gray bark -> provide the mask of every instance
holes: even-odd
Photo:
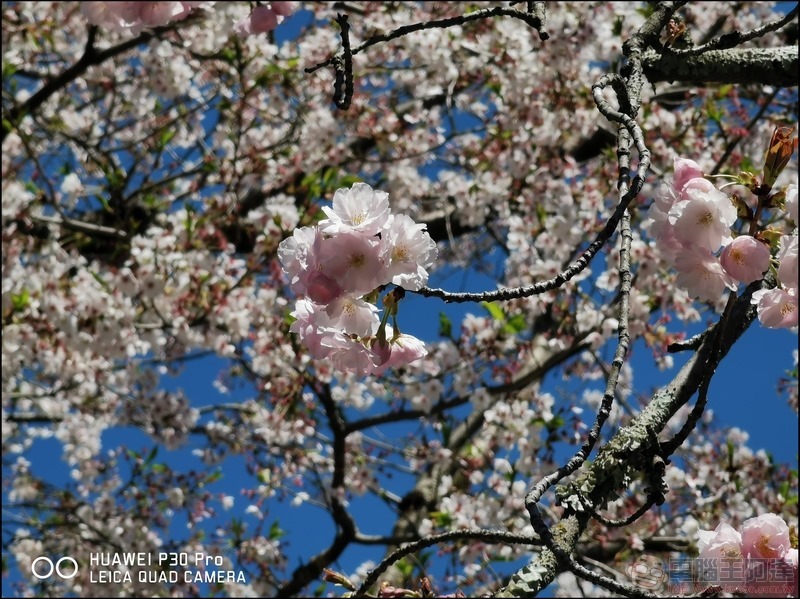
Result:
[[[680,81],[700,84],[708,83],[759,84],[780,87],[792,87],[798,85],[798,46],[785,46],[774,48],[736,48],[721,50],[710,50],[694,56],[669,51],[662,53],[651,50],[646,53],[643,62],[644,73],[651,83],[666,81]]]

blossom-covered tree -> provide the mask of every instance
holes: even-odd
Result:
[[[797,595],[797,467],[750,448],[746,431],[719,427],[714,416],[716,369],[750,326],[797,330],[797,10],[765,3],[425,2],[275,2],[20,2],[3,4],[2,269],[3,569],[8,592],[26,596],[296,596],[314,592],[392,597],[564,594],[639,596],[730,593]],[[784,381],[762,379],[762,402],[797,402],[797,351]],[[630,349],[635,343],[672,380],[659,388],[633,379]],[[198,390],[182,374],[199,360],[217,374],[213,388]],[[475,293],[455,287],[453,273],[478,274],[491,285]],[[60,451],[48,464],[36,447],[54,439]],[[212,564],[181,563],[186,556],[212,556]],[[733,563],[741,568],[723,581],[720,573]],[[108,557],[136,555],[131,564]]]

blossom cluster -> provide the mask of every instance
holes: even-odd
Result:
[[[184,20],[194,8],[212,8],[214,1],[165,1],[119,2],[90,1],[81,3],[81,11],[90,23],[118,32],[128,30],[137,33],[145,27],[164,26],[171,22]],[[235,24],[234,30],[243,37],[267,32],[276,28],[293,11],[292,2],[280,0],[267,3],[259,3],[247,17]]]
[[[331,208],[322,208],[327,217],[315,226],[295,229],[293,235],[280,243],[278,255],[293,291],[301,296],[292,315],[295,319],[290,330],[298,334],[315,359],[329,358],[337,369],[358,374],[381,373],[387,368],[410,363],[427,354],[423,343],[413,336],[401,334],[398,329],[387,326],[388,316],[395,317],[402,290],[396,289],[384,297],[386,310],[381,318],[376,304],[379,291],[390,282],[404,289],[419,290],[427,283],[428,273],[437,255],[436,245],[422,224],[417,224],[408,215],[390,213],[387,193],[373,189],[365,183],[356,183],[349,189],[340,189],[335,192]]]
[[[721,522],[714,531],[699,530],[699,557],[708,566],[700,574],[703,580],[723,583],[723,589],[727,592],[746,590],[747,596],[775,596],[776,585],[782,583],[796,585],[798,572],[798,549],[791,545],[790,530],[786,522],[779,515],[768,513],[745,521],[738,531],[725,522]]]
[[[646,224],[661,253],[677,271],[677,284],[686,290],[690,296],[707,301],[717,301],[727,289],[736,290],[739,282],[748,284],[761,279],[770,266],[771,254],[770,245],[761,239],[747,234],[733,236],[731,229],[738,219],[737,208],[729,196],[718,189],[704,177],[700,167],[693,159],[675,158],[673,180],[662,185],[649,210]],[[791,327],[797,325],[797,234],[781,236],[780,243],[778,276],[782,285],[775,289],[757,291],[753,296],[753,302],[758,304],[759,317],[763,325],[770,327]],[[796,203],[797,187],[791,185],[786,192],[786,202],[789,212]]]
[[[124,31],[130,29],[135,33],[146,27],[153,27],[162,26],[174,21],[179,21],[187,17],[190,12],[195,8],[208,3],[201,1],[156,1],[134,2],[114,2],[91,1],[80,3],[82,13],[90,23],[116,31]]]

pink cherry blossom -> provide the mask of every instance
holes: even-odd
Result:
[[[387,338],[390,340],[388,353],[385,348],[378,345],[377,349],[373,347],[381,356],[380,366],[376,370],[377,375],[389,368],[404,366],[410,364],[427,355],[427,351],[423,342],[417,338],[411,335],[401,334],[396,338],[392,340],[393,332],[391,327],[387,327]]]
[[[742,539],[741,534],[726,522],[720,522],[714,531],[697,530],[698,540],[699,563],[703,565],[703,569],[697,573],[699,581],[706,581],[710,583],[719,581],[720,571],[726,572],[726,584],[722,586],[726,592],[731,592],[737,588],[741,587],[744,580],[744,573],[745,565],[742,552]]]
[[[716,558],[739,559],[743,558],[742,547],[742,535],[726,522],[720,522],[714,531],[709,531],[699,530],[697,533],[699,537],[698,548],[700,558]]]
[[[328,207],[321,208],[329,218],[319,224],[327,234],[333,234],[344,231],[358,232],[367,236],[373,236],[380,232],[389,219],[389,213],[388,193],[374,189],[365,183],[357,183],[348,189],[339,189],[334,193],[332,209]]]
[[[343,289],[357,296],[363,295],[388,282],[386,266],[381,257],[381,245],[379,240],[351,232],[341,232],[335,236],[325,240],[321,258],[321,268],[326,275],[336,280]]]
[[[426,231],[426,225],[416,223],[406,215],[394,215],[387,230],[381,234],[386,240],[388,274],[392,283],[410,290],[418,290],[427,284],[428,276],[428,271],[433,265],[438,251],[435,244]]]
[[[677,272],[677,282],[680,287],[685,288],[691,297],[695,297],[705,301],[717,301],[724,292],[725,288],[736,290],[736,285],[733,279],[722,267],[718,258],[709,252],[694,248],[684,248],[676,254],[675,265]]]
[[[722,199],[718,194],[722,194],[709,179],[695,177],[687,180],[681,189],[680,200],[687,200],[694,196],[689,193],[706,193],[717,194],[717,198]]]
[[[777,257],[779,262],[777,273],[780,282],[784,288],[797,290],[798,286],[798,237],[795,233],[794,235],[783,235],[780,239],[780,249]]]
[[[328,348],[327,357],[338,371],[345,372],[354,372],[358,377],[373,373],[380,360],[378,356],[361,342],[339,332],[325,338],[322,343]]]
[[[378,309],[375,305],[351,296],[343,296],[328,304],[325,311],[331,320],[330,326],[361,337],[368,337],[376,334],[380,323],[378,315]]]
[[[292,237],[286,239],[279,244],[278,251],[278,256],[284,270],[289,277],[292,290],[301,295],[307,295],[314,301],[321,304],[326,304],[336,299],[344,292],[336,277],[322,271],[323,265],[320,257],[325,253],[324,244],[329,243],[318,227],[311,228],[306,227],[295,229]]]
[[[683,247],[680,241],[676,240],[674,226],[670,223],[668,213],[660,209],[655,201],[650,207],[647,214],[648,218],[644,221],[642,225],[644,229],[649,231],[650,235],[655,239],[658,250],[668,261],[672,262],[677,254]]]
[[[702,170],[694,160],[678,157],[673,160],[673,176],[672,187],[678,196],[688,181],[697,178],[702,179],[703,175]]]
[[[775,514],[770,513],[746,520],[741,527],[742,553],[745,557],[766,558],[782,558],[790,548],[789,528],[783,518]]]
[[[715,253],[721,246],[730,239],[730,228],[736,220],[737,216],[736,210],[728,197],[723,193],[714,188],[704,189],[705,185],[699,186],[692,186],[694,181],[706,181],[694,179],[687,184],[683,191],[690,198],[677,203],[670,209],[669,216],[670,223],[674,226],[676,239],[685,245],[693,245]]]
[[[278,246],[278,257],[284,271],[288,276],[291,283],[293,284],[298,281],[304,270],[308,269],[309,265],[309,256],[315,243],[321,244],[322,238],[317,229],[309,227],[303,227],[294,229],[292,236],[285,239]]]
[[[769,268],[770,252],[767,245],[750,236],[743,235],[736,238],[724,248],[720,256],[720,261],[724,270],[736,280],[746,283],[750,283],[761,278],[764,272]]]
[[[296,319],[290,326],[290,331],[297,334],[302,342],[308,350],[310,355],[316,359],[325,358],[328,354],[328,346],[323,346],[322,342],[332,334],[333,329],[329,327],[331,320],[321,307],[306,299],[297,300],[294,311],[290,315]]]
[[[651,212],[654,206],[661,212],[666,214],[679,198],[679,196],[671,184],[666,183],[662,183],[654,197],[654,201],[652,205]]]
[[[780,288],[764,289],[754,292],[750,302],[757,305],[758,317],[763,326],[770,328],[790,328],[798,326],[798,304],[796,290],[789,290]]]

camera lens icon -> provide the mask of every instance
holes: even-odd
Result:
[[[52,576],[54,572],[63,580],[68,580],[74,578],[78,572],[78,566],[77,561],[73,558],[68,556],[62,557],[54,563],[49,557],[41,556],[32,561],[31,568],[31,573],[38,579],[43,580],[48,579]],[[70,573],[68,568],[66,574],[63,570],[62,567],[65,562],[72,565],[72,569]],[[37,568],[37,566],[40,562],[48,565]],[[50,567],[44,575],[42,572],[46,567]]]

